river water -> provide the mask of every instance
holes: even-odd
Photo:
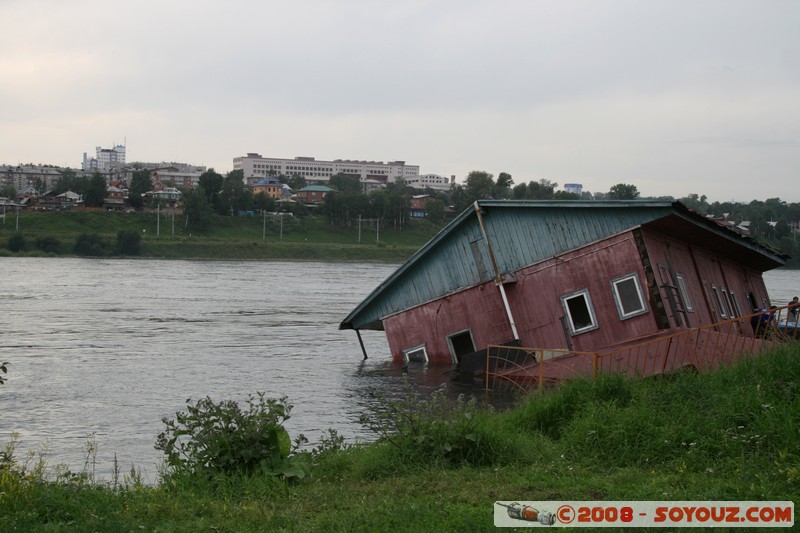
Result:
[[[369,359],[364,360],[354,331],[338,331],[339,322],[397,267],[393,265],[328,263],[1,258],[0,263],[0,361],[10,361],[7,384],[0,386],[0,443],[8,442],[13,431],[19,433],[19,452],[46,448],[51,465],[63,464],[78,472],[83,468],[87,435],[92,435],[97,448],[94,471],[101,478],[111,477],[115,456],[124,473],[134,464],[148,483],[156,483],[161,452],[154,449],[155,436],[164,429],[161,419],[185,408],[187,399],[206,397],[242,401],[259,390],[271,397],[287,396],[294,409],[286,426],[293,437],[302,432],[313,442],[331,427],[351,441],[369,441],[373,436],[357,422],[369,405],[369,390],[396,390],[402,379],[401,367],[392,363],[382,332],[362,332]],[[445,367],[412,367],[409,380],[424,394],[447,382],[451,393],[480,394],[481,390],[449,382]],[[775,271],[764,275],[774,304],[783,305],[800,292],[800,271]]]
[[[362,332],[369,359],[365,362],[354,331],[338,331],[338,323],[375,287],[395,269],[396,265],[324,263],[4,258],[0,260],[0,362],[9,361],[6,385],[0,386],[0,443],[8,442],[12,432],[19,432],[19,450],[37,449],[46,444],[51,464],[66,464],[75,471],[83,468],[87,435],[93,434],[97,449],[95,473],[104,478],[113,472],[114,454],[125,472],[133,464],[153,483],[162,453],[154,449],[155,436],[164,428],[161,419],[185,408],[187,398],[202,398],[245,400],[249,394],[262,390],[270,397],[287,396],[294,409],[286,426],[293,438],[301,432],[313,442],[330,427],[354,442],[374,437],[357,422],[369,399],[366,391],[396,389],[403,371],[391,362],[385,338],[381,332]],[[427,392],[447,381],[446,368],[416,367],[410,372],[414,384]]]

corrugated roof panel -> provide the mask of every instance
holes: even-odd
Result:
[[[488,210],[484,218],[492,247],[501,271],[508,272],[539,261],[546,259],[644,223],[667,212],[658,213],[652,209],[625,210],[619,207],[615,209],[587,209],[544,207],[534,209],[522,207]]]

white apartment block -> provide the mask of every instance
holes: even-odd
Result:
[[[99,172],[103,173],[113,170],[119,170],[123,169],[125,165],[126,147],[122,145],[118,145],[111,149],[105,149],[100,147],[96,147],[96,158],[89,158],[85,151],[83,155],[82,170],[85,172]]]
[[[404,161],[397,161],[385,163],[381,162],[336,159],[332,161],[317,160],[312,157],[296,157],[291,159],[264,157],[256,153],[249,153],[245,156],[233,158],[233,169],[243,171],[245,183],[251,185],[268,176],[275,175],[293,176],[297,174],[305,178],[309,185],[327,184],[332,176],[339,174],[358,176],[363,183],[369,180],[379,182],[383,185],[402,179],[407,181],[419,176],[419,165],[407,165]]]
[[[435,174],[425,174],[408,178],[405,181],[407,185],[416,189],[431,189],[435,191],[445,192],[449,191],[455,182],[455,176],[451,176],[450,178]]]

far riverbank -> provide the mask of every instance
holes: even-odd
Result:
[[[8,217],[0,227],[0,256],[75,256],[75,242],[82,234],[93,234],[108,242],[114,242],[119,231],[134,231],[141,236],[138,257],[168,259],[281,260],[400,263],[407,259],[442,227],[423,220],[410,220],[401,228],[377,228],[368,226],[343,228],[333,226],[322,217],[313,216],[301,217],[217,217],[211,229],[205,234],[194,233],[181,226],[182,222],[166,213],[142,212],[131,213],[113,212],[27,212],[20,214],[19,219]],[[24,246],[20,251],[9,250],[9,238],[21,235]]]

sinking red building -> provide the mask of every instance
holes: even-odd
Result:
[[[786,256],[705,218],[676,202],[630,201],[505,201],[485,200],[464,211],[359,304],[340,324],[340,329],[384,330],[394,359],[455,363],[464,355],[499,343],[577,351],[594,351],[631,339],[678,328],[697,327],[748,314],[770,302],[761,273],[785,264]]]

